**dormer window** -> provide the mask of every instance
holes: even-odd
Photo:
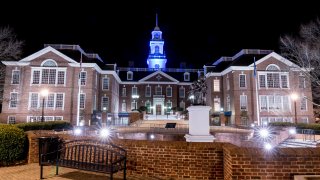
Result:
[[[184,81],[190,81],[190,73],[189,72],[185,72],[184,75]]]
[[[133,72],[132,71],[128,71],[127,74],[127,80],[133,80]]]

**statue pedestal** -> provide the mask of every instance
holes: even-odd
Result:
[[[211,142],[215,139],[213,135],[210,134],[209,117],[209,112],[211,108],[210,106],[191,106],[186,109],[189,111],[189,134],[186,134],[185,137],[187,142]]]

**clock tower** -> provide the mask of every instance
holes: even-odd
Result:
[[[156,25],[154,29],[151,34],[152,34],[152,38],[149,45],[150,47],[148,58],[147,60],[148,68],[160,69],[161,68],[166,68],[166,61],[167,63],[166,55],[165,55],[163,47],[164,47],[164,41],[162,38],[162,32],[158,26],[158,17],[156,13]]]

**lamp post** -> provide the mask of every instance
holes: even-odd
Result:
[[[45,97],[48,96],[48,92],[49,93],[47,89],[43,89],[41,92],[42,98],[43,96],[42,105],[42,113],[41,122],[44,122],[45,121],[44,116],[44,109],[45,101]]]
[[[298,95],[296,93],[292,93],[291,96],[291,97],[294,102],[294,110],[295,120],[295,124],[297,124],[297,113],[296,106],[296,102],[298,98]]]

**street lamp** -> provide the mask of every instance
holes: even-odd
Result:
[[[43,89],[41,92],[42,98],[43,96],[42,107],[42,113],[41,122],[42,122],[46,121],[44,119],[44,111],[45,97],[48,96],[49,91],[47,89]]]
[[[297,124],[297,113],[296,106],[296,102],[298,98],[298,95],[296,93],[292,93],[291,96],[292,100],[294,101],[294,105],[295,117],[295,124]]]

